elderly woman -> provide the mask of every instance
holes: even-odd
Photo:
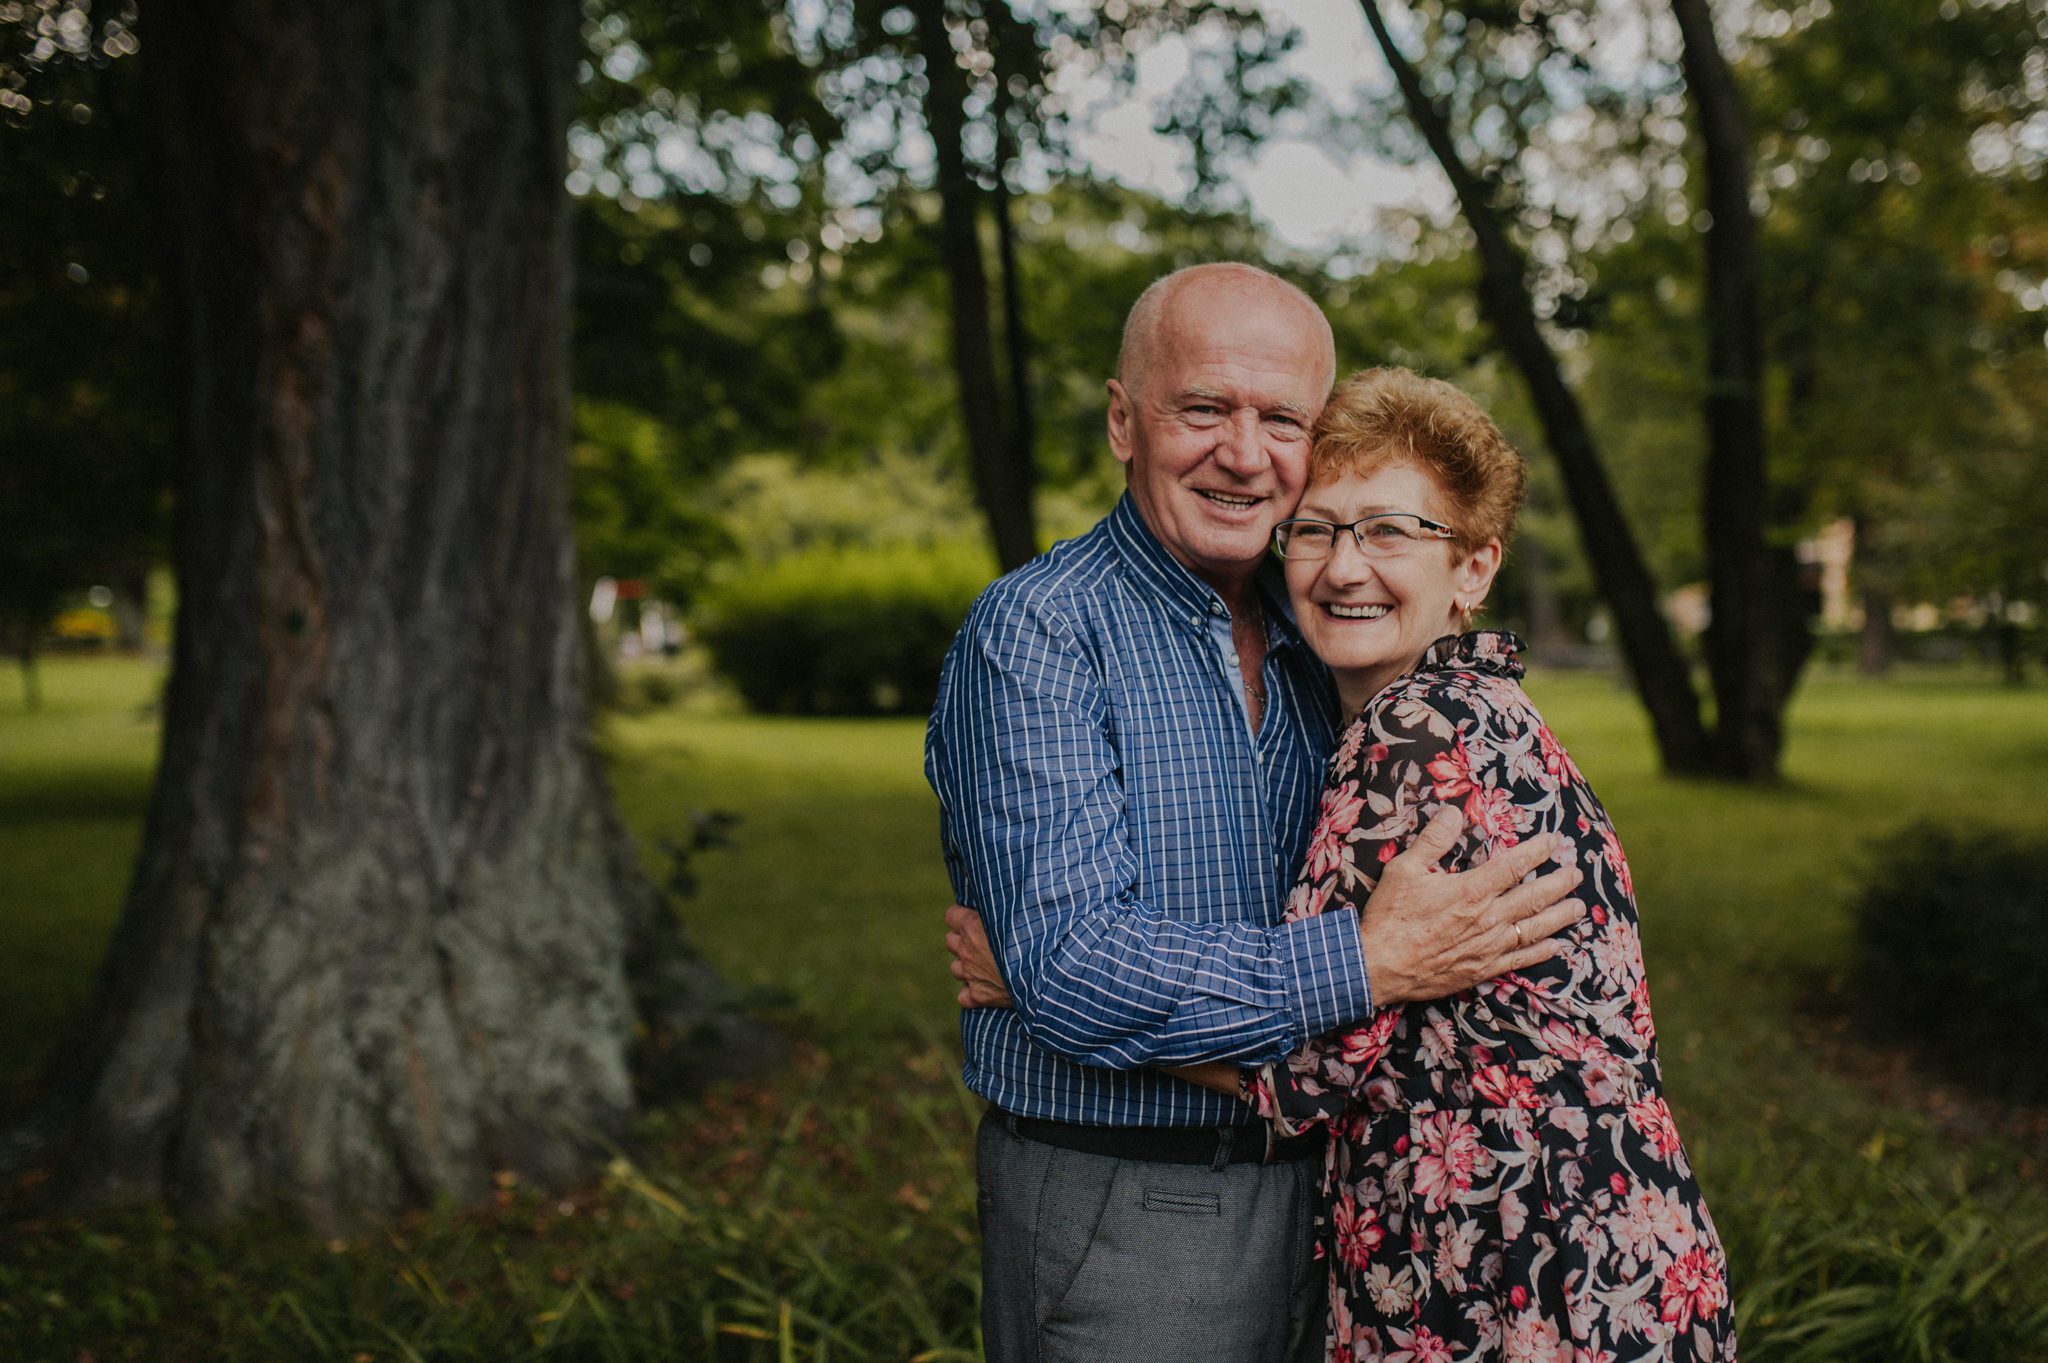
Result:
[[[1724,1258],[1663,1097],[1628,866],[1605,810],[1520,687],[1514,635],[1468,629],[1501,562],[1525,481],[1521,458],[1471,399],[1449,385],[1394,368],[1362,372],[1339,387],[1318,422],[1309,484],[1295,516],[1276,530],[1290,597],[1304,635],[1332,672],[1351,723],[1331,760],[1318,824],[1289,906],[1294,918],[1363,906],[1382,868],[1444,806],[1461,806],[1466,828],[1450,860],[1460,870],[1544,831],[1572,840],[1590,910],[1552,960],[1449,999],[1384,1010],[1359,1028],[1327,1035],[1261,1072],[1199,1066],[1202,1083],[1232,1082],[1286,1133],[1328,1124],[1326,1256],[1331,1277],[1330,1358],[1413,1360],[1733,1359],[1736,1351]]]

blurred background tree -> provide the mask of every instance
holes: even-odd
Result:
[[[1498,342],[1522,371],[1571,494],[1580,530],[1670,768],[1770,779],[1776,772],[1780,717],[1807,656],[1819,596],[1797,546],[1828,515],[1850,515],[1864,531],[1866,659],[1881,660],[1903,548],[1938,514],[1935,469],[1956,451],[1970,409],[1993,435],[1962,459],[1997,469],[1996,448],[2037,429],[2008,395],[2042,359],[2026,313],[2040,310],[2039,270],[2004,268],[1994,278],[1971,263],[2011,248],[2010,215],[2039,210],[2044,20],[2037,5],[1904,4],[1880,14],[1820,4],[1751,7],[1718,40],[1705,4],[1617,5],[1561,0],[1515,6],[1430,0],[1397,11],[1366,1],[1384,55],[1403,77],[1381,109],[1405,113],[1421,144],[1380,132],[1379,148],[1394,156],[1432,156],[1452,180],[1482,271],[1477,289]],[[1704,648],[1718,721],[1709,728],[1659,603],[1659,580],[1611,489],[1652,460],[1668,490],[1674,450],[1698,460],[1700,529],[1689,539],[1709,582]],[[2039,596],[2041,525],[2017,485],[1932,555],[1956,578],[1916,577],[1917,592],[1985,593],[2010,673],[2022,668],[2011,595]],[[1646,395],[1705,409],[1707,440],[1687,439]],[[1928,419],[1943,425],[1944,460],[1932,465],[1905,454]],[[1959,546],[1989,538],[2013,546],[2003,569]],[[1385,13],[1407,20],[1421,59],[1405,57]],[[1930,179],[1906,144],[1945,169]],[[1704,272],[1688,242],[1705,241]],[[1830,130],[1857,154],[1836,153]]]

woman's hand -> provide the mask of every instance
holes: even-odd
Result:
[[[946,949],[952,954],[951,973],[962,985],[956,997],[961,1008],[1011,1008],[1013,1002],[995,962],[980,915],[968,907],[955,904],[946,911],[945,918],[948,929],[945,938]]]

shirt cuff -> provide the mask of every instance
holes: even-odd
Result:
[[[1369,1018],[1374,1010],[1356,913],[1340,910],[1281,925],[1278,943],[1281,960],[1295,991],[1294,1010],[1304,1029],[1295,1044],[1344,1025]]]

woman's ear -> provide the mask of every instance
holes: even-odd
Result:
[[[1504,550],[1501,541],[1495,537],[1476,547],[1453,567],[1455,589],[1460,598],[1471,602],[1475,611],[1486,596],[1503,560]]]

